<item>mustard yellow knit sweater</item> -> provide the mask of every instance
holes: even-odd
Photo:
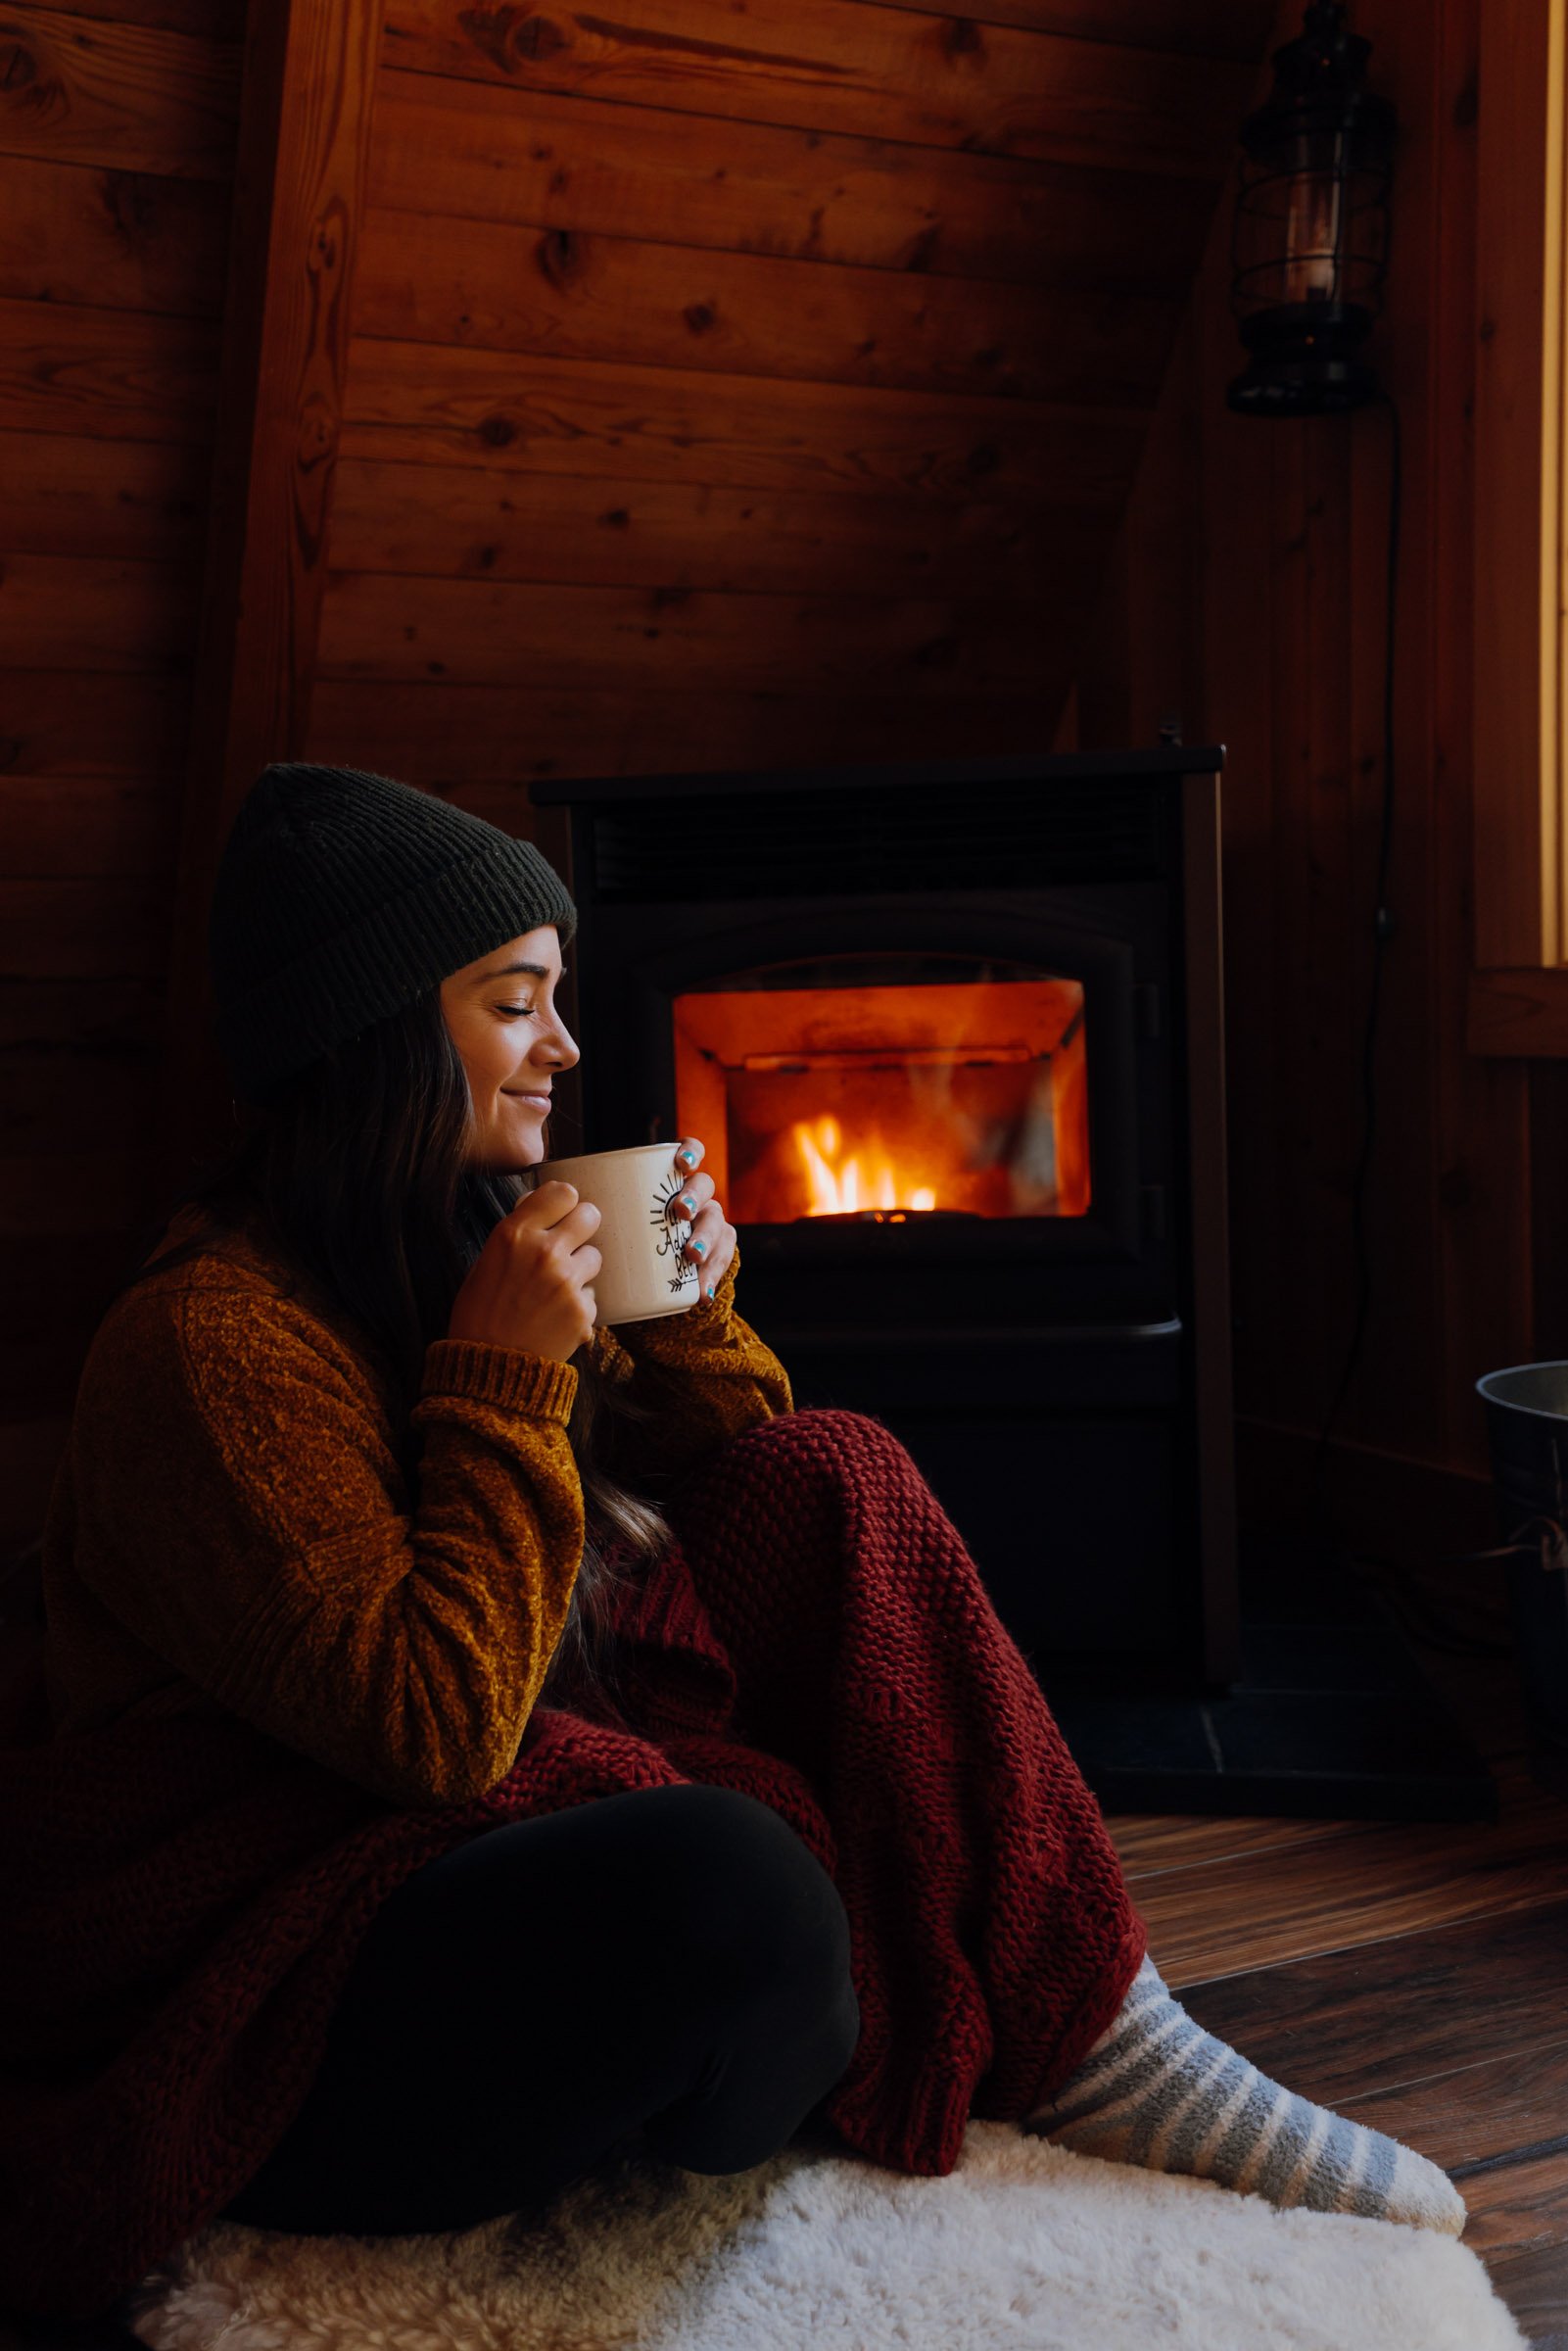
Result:
[[[488,1343],[443,1339],[431,1344],[412,1423],[421,1436],[415,1494],[400,1470],[386,1386],[353,1322],[310,1282],[282,1296],[298,1269],[279,1270],[252,1219],[238,1235],[212,1232],[200,1254],[147,1278],[112,1305],[89,1349],[45,1530],[46,1675],[51,1727],[58,1738],[97,1729],[127,1715],[227,1710],[401,1807],[434,1807],[481,1794],[509,1770],[564,1623],[584,1540],[585,1500],[565,1428],[579,1380],[575,1367]],[[682,1315],[594,1333],[594,1363],[658,1411],[656,1421],[621,1423],[618,1466],[635,1486],[641,1462],[674,1474],[751,1425],[793,1409],[784,1367],[734,1310],[737,1253],[715,1294]],[[165,1249],[200,1229],[201,1211],[187,1208],[169,1223]]]

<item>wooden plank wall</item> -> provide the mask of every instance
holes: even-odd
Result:
[[[1112,568],[1079,700],[1084,742],[1147,739],[1165,712],[1181,712],[1188,742],[1224,742],[1227,1024],[1237,1391],[1252,1510],[1300,1508],[1351,1338],[1356,1302],[1351,1199],[1362,1133],[1361,1040],[1369,996],[1381,792],[1390,426],[1382,409],[1296,421],[1242,419],[1225,408],[1225,387],[1245,359],[1229,312],[1229,200],[1220,210]],[[1371,81],[1396,101],[1402,122],[1390,275],[1373,353],[1402,421],[1403,492],[1396,670],[1396,816],[1389,900],[1399,928],[1385,957],[1368,1228],[1375,1285],[1366,1348],[1339,1422],[1329,1492],[1365,1543],[1457,1548],[1491,1537],[1484,1418],[1472,1386],[1484,1370],[1568,1349],[1556,1217],[1541,1189],[1563,1165],[1558,1074],[1469,1055],[1463,1033],[1472,946],[1471,794],[1487,785],[1472,744],[1472,513],[1478,0],[1357,0],[1353,22],[1372,41]],[[1277,38],[1299,27],[1300,8],[1283,8]]]
[[[1138,0],[997,0],[980,23],[851,0],[757,0],[740,24],[723,0],[656,0],[630,26],[558,11],[456,10],[449,0],[396,0],[389,9],[312,718],[311,755],[410,772],[512,829],[528,829],[521,789],[530,776],[1026,747],[1050,743],[1075,662],[1086,591],[1126,494],[1269,12],[1233,0],[1173,13]]]
[[[0,1023],[5,1133],[0,1152],[0,1537],[15,1542],[37,1528],[97,1302],[119,1272],[134,1223],[132,1200],[162,1045],[165,977],[225,294],[225,269],[244,29],[244,0],[91,0],[79,9],[11,8],[0,24]]]

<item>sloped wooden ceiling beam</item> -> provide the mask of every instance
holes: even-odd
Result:
[[[213,880],[238,806],[266,763],[303,755],[327,558],[327,526],[348,360],[353,267],[363,209],[370,127],[386,0],[252,0],[248,15],[201,627],[192,691],[181,848],[170,947],[163,1103],[147,1215],[233,1131],[225,1073],[213,1041],[206,931]]]

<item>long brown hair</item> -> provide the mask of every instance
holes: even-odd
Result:
[[[205,1246],[202,1232],[153,1260],[152,1253],[177,1210],[199,1203],[210,1225],[233,1230],[238,1210],[261,1208],[267,1238],[318,1283],[368,1339],[393,1395],[395,1436],[409,1494],[417,1492],[417,1436],[408,1419],[420,1392],[427,1347],[446,1334],[456,1291],[496,1223],[532,1188],[532,1177],[472,1169],[464,1163],[475,1112],[465,1068],[447,1028],[438,987],[315,1063],[261,1104],[247,1104],[243,1135],[162,1210],[108,1301]],[[604,1692],[614,1681],[597,1602],[629,1559],[660,1553],[674,1531],[657,1507],[623,1484],[613,1468],[618,1424],[653,1416],[594,1371],[587,1344],[570,1358],[579,1379],[566,1429],[583,1487],[587,1521],[582,1561],[546,1690],[567,1675]]]

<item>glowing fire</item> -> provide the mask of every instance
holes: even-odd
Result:
[[[860,1156],[851,1156],[840,1166],[836,1166],[843,1144],[837,1120],[824,1116],[814,1123],[796,1122],[791,1136],[803,1164],[810,1188],[809,1216],[839,1214],[868,1209],[934,1210],[938,1194],[930,1184],[914,1184],[907,1199],[900,1197],[900,1177],[879,1134],[866,1143],[867,1168],[863,1174]]]
[[[787,1223],[802,1218],[858,1217],[896,1223],[921,1218],[1083,1217],[1091,1201],[1084,989],[1077,981],[1043,972],[1026,979],[876,981],[862,986],[717,986],[676,996],[673,1028],[677,1131],[704,1138],[707,1171],[735,1223]]]

